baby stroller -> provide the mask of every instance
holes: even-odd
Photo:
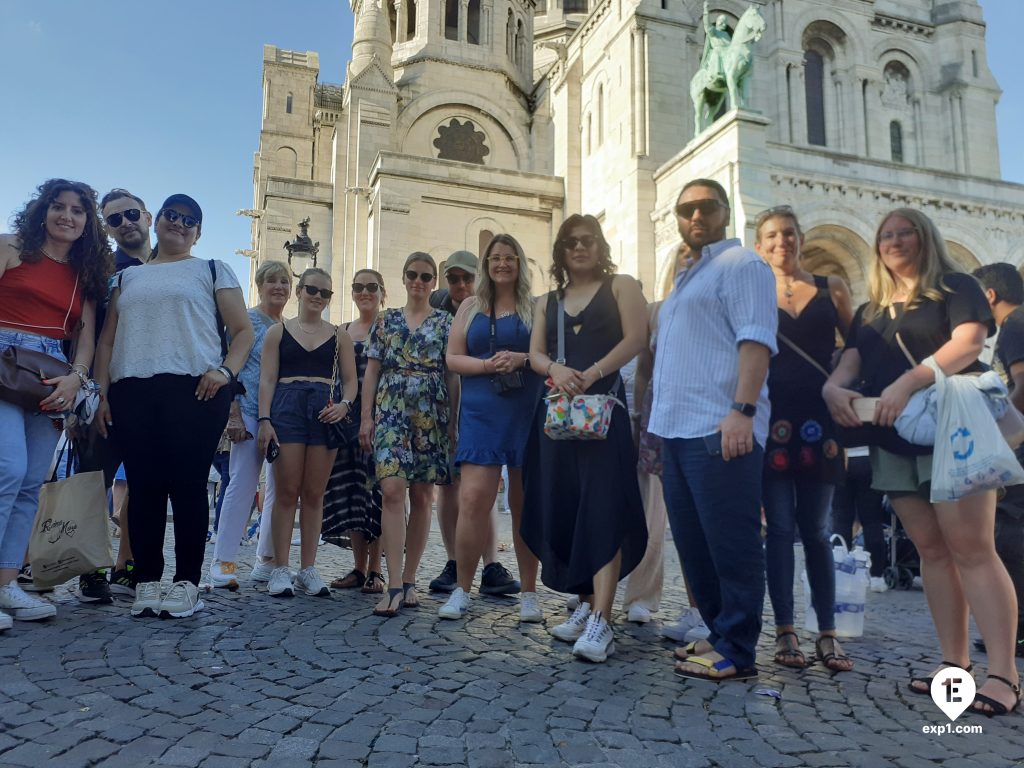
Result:
[[[895,513],[887,496],[882,503],[890,516],[890,524],[888,528],[889,564],[883,571],[883,577],[888,589],[909,589],[913,586],[915,577],[920,576],[920,563],[917,551]]]

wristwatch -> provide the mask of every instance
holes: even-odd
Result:
[[[737,402],[733,402],[731,406],[732,409],[737,411],[744,416],[754,418],[757,410],[756,405],[748,403]]]
[[[343,405],[347,406],[348,409],[351,410],[353,403],[353,401],[345,399],[342,399],[339,403],[339,405]]]

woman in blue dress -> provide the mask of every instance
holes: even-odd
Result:
[[[510,235],[500,234],[493,238],[485,251],[476,296],[461,303],[452,325],[447,354],[448,369],[462,375],[462,388],[459,437],[455,459],[461,470],[460,509],[455,542],[458,585],[438,615],[451,620],[463,616],[469,608],[472,577],[483,554],[490,511],[495,502],[503,465],[508,467],[510,509],[513,520],[513,536],[522,585],[520,621],[538,622],[544,619],[536,592],[538,561],[521,540],[519,528],[523,500],[521,470],[533,411],[540,397],[541,380],[529,367],[529,346],[533,312],[529,267],[520,244]]]

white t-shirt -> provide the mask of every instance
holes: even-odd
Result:
[[[239,283],[232,270],[223,261],[215,260],[217,277],[214,287],[208,261],[196,257],[181,261],[128,267],[120,274],[120,294],[117,301],[118,322],[110,367],[111,383],[128,377],[147,378],[159,374],[200,375],[222,364],[220,339],[217,327],[214,290],[239,289]]]

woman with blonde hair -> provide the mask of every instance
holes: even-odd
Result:
[[[520,244],[512,235],[500,234],[492,238],[483,255],[475,296],[461,303],[452,326],[447,354],[448,368],[462,377],[459,441],[455,459],[461,470],[459,497],[460,511],[456,532],[457,587],[439,611],[440,618],[458,619],[468,611],[473,574],[484,552],[490,513],[496,498],[503,465],[509,468],[509,497],[514,543],[522,584],[520,621],[539,622],[543,617],[536,591],[538,560],[522,541],[519,529],[523,500],[521,472],[532,414],[540,395],[541,379],[528,368],[533,306],[529,265]]]
[[[836,423],[852,428],[862,424],[851,404],[862,395],[879,397],[873,422],[884,427],[891,427],[913,393],[935,382],[935,371],[923,362],[928,357],[948,375],[982,370],[978,357],[994,327],[992,312],[977,280],[961,272],[948,255],[943,238],[929,218],[916,209],[900,208],[885,215],[876,232],[868,302],[857,310],[840,363],[824,387],[823,396]],[[970,671],[968,620],[972,613],[989,653],[988,679],[979,687],[971,710],[991,716],[1012,712],[1019,704],[1020,690],[1014,660],[1016,605],[1012,583],[994,545],[995,491],[982,492],[949,502],[930,503],[932,454],[905,455],[871,445],[872,487],[888,494],[896,512],[919,553],[926,594],[938,636],[942,660],[931,676],[911,678],[909,690],[928,696],[933,678],[943,667],[956,666]],[[863,394],[849,388],[859,379],[866,385]]]

